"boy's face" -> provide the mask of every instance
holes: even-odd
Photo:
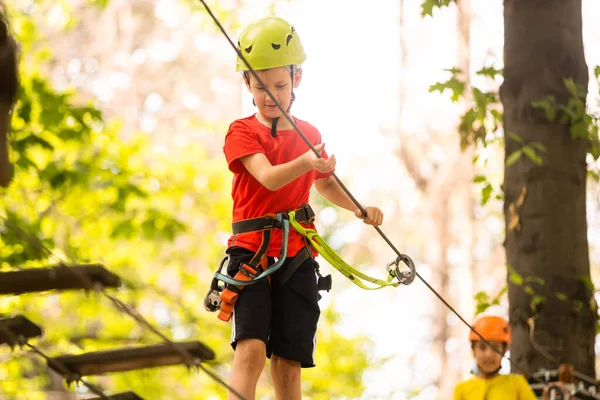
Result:
[[[473,351],[474,357],[480,370],[484,374],[491,374],[497,371],[501,365],[502,356],[492,349],[489,345],[482,341],[476,341],[473,347]],[[505,351],[505,344],[501,342],[490,342],[496,350],[503,354]]]
[[[294,75],[293,88],[290,70],[284,67],[280,67],[271,69],[256,71],[258,75],[267,88],[286,111],[290,107],[291,99],[292,89],[298,87],[302,76],[302,70],[297,70]],[[262,86],[251,74],[248,74],[249,82],[245,81],[248,89],[252,94],[258,110],[262,117],[273,119],[282,115],[280,111],[268,95],[266,90]]]

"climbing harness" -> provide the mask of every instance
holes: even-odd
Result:
[[[229,254],[223,258],[214,276],[209,290],[204,301],[205,308],[212,313],[220,308],[219,319],[227,321],[231,318],[234,306],[242,289],[246,286],[266,279],[270,282],[271,275],[279,270],[286,259],[289,235],[289,221],[287,213],[279,213],[275,214],[268,214],[262,217],[234,222],[231,227],[234,234],[262,231],[262,242],[257,251],[248,263],[244,262],[240,263],[239,270],[233,278],[221,272],[223,267],[227,268],[230,260]],[[281,250],[277,261],[269,267],[267,253],[270,243],[273,229],[283,229]],[[296,210],[301,213],[303,222],[312,222],[314,214],[307,204]],[[223,281],[226,285],[220,285],[219,281]]]
[[[231,318],[233,309],[240,294],[244,287],[267,279],[278,289],[290,278],[300,265],[313,254],[309,249],[309,243],[332,265],[352,282],[363,289],[374,290],[389,286],[396,287],[401,284],[408,285],[414,280],[416,272],[414,265],[408,256],[404,261],[408,263],[410,271],[399,271],[399,258],[387,265],[388,276],[386,280],[373,278],[359,271],[348,264],[319,236],[315,230],[303,227],[300,223],[313,223],[315,215],[309,204],[304,204],[299,208],[285,213],[269,214],[263,217],[233,222],[233,234],[262,231],[263,236],[261,245],[249,263],[241,262],[237,273],[233,278],[221,272],[223,268],[228,266],[230,259],[229,254],[223,258],[214,276],[209,290],[204,300],[205,309],[212,312],[220,310],[218,318],[227,322]],[[271,280],[271,276],[283,266],[287,253],[290,226],[308,240],[307,246],[303,248],[281,272]],[[279,257],[273,265],[268,266],[267,252],[273,229],[283,229],[282,245]],[[318,276],[318,290],[330,290],[332,286],[331,274],[323,277],[315,263],[315,271]],[[360,279],[373,283],[377,287],[370,287],[364,284]],[[395,277],[398,282],[391,282]],[[218,283],[225,282],[224,286]]]

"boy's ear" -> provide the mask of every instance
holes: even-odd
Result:
[[[251,92],[250,84],[249,82],[249,78],[247,74],[244,74],[243,77],[244,82],[246,87],[249,92]]]
[[[301,81],[302,77],[302,69],[299,69],[295,72],[294,77],[294,83],[293,87],[296,88],[298,87]]]

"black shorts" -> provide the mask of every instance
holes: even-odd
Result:
[[[270,286],[268,281],[264,280],[247,286],[242,290],[234,308],[232,323],[231,346],[235,349],[237,341],[244,339],[258,339],[266,343],[267,358],[274,354],[282,358],[300,362],[303,368],[315,366],[314,357],[316,342],[317,325],[320,314],[318,302],[320,298],[317,286],[317,276],[315,272],[316,261],[310,256],[281,287]],[[227,249],[230,259],[226,272],[233,277],[238,271],[241,262],[249,262],[254,253],[244,248],[234,246]],[[271,276],[274,283],[278,273],[285,269],[293,258],[287,258],[279,271]],[[269,257],[269,266],[275,262]]]

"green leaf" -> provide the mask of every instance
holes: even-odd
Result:
[[[541,286],[545,286],[546,281],[543,278],[539,277],[532,276],[528,276],[523,280],[526,282],[536,283],[540,285]]]
[[[557,299],[564,302],[568,302],[569,299],[567,295],[561,292],[556,292],[555,295]]]
[[[498,75],[502,75],[503,71],[502,69],[497,69],[492,66],[488,67],[484,67],[478,71],[476,71],[476,74],[489,77],[493,79]]]
[[[538,142],[530,142],[529,145],[530,146],[535,148],[540,151],[544,152],[548,152],[547,151],[546,147],[542,144]]]
[[[588,135],[588,124],[585,123],[585,121],[581,120],[570,126],[570,133],[572,138],[586,138]]]
[[[563,81],[566,88],[567,88],[571,95],[577,95],[577,88],[575,83],[573,79],[571,78],[565,78]]]
[[[584,303],[579,300],[572,300],[571,303],[571,305],[575,312],[578,313],[583,309],[584,305]]]
[[[455,0],[424,0],[421,6],[421,16],[424,17],[429,16],[433,16],[433,12],[434,8],[442,8],[443,6],[447,6],[451,3],[457,1]]]
[[[546,297],[542,295],[537,294],[532,297],[531,302],[532,304],[537,305],[544,303],[546,301]]]
[[[509,275],[509,281],[516,285],[521,286],[523,283],[523,277],[512,267],[513,266],[507,265],[507,267]]]
[[[489,200],[493,191],[492,185],[488,183],[488,184],[483,187],[481,191],[482,197],[481,204],[483,205],[487,204],[487,203]]]
[[[421,6],[421,16],[424,17],[429,16],[433,16],[433,10],[436,5],[436,1],[434,0],[424,0]]]
[[[533,148],[528,145],[527,145],[522,148],[523,153],[536,164],[538,165],[542,165],[544,163],[543,162],[542,158],[538,155],[537,154]]]
[[[518,135],[514,133],[510,132],[509,131],[508,136],[511,138],[516,142],[520,144],[524,144],[524,140]]]
[[[506,166],[508,167],[512,165],[521,157],[522,153],[522,151],[520,150],[518,150],[509,155],[509,156],[506,161]]]
[[[483,175],[478,175],[474,177],[473,182],[476,183],[480,183],[487,182],[487,177]]]
[[[530,286],[529,285],[525,285],[524,288],[525,293],[529,294],[530,295],[534,295],[535,293],[534,289]]]
[[[589,291],[593,293],[596,290],[591,278],[592,277],[588,275],[586,276],[582,276],[579,278],[580,280],[585,286]]]
[[[543,98],[539,100],[532,101],[532,107],[543,110],[545,114],[546,119],[551,122],[554,122],[556,118],[557,108],[555,97],[552,95],[548,95]]]
[[[503,114],[499,110],[493,109],[490,112],[490,113],[499,124],[503,123]]]
[[[456,103],[464,93],[466,86],[465,82],[458,79],[457,76],[461,71],[455,67],[451,69],[445,69],[452,74],[451,78],[445,82],[438,82],[430,86],[429,92],[433,92],[438,91],[442,94],[447,90],[452,91],[451,100]]]
[[[594,72],[596,79],[600,79],[600,65],[599,65],[594,68]]]
[[[449,72],[450,72],[452,76],[456,78],[457,75],[463,72],[462,71],[460,68],[459,68],[455,66],[451,68],[447,68],[443,70]]]
[[[477,293],[476,294],[474,297],[477,303],[480,303],[489,302],[489,295],[485,292],[481,291]]]

